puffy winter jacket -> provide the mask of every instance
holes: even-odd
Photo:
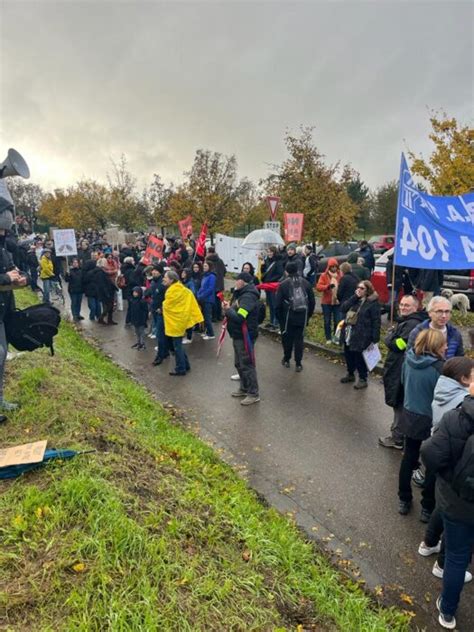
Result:
[[[349,344],[350,351],[362,352],[372,343],[378,343],[380,338],[381,319],[380,306],[378,299],[378,295],[376,292],[363,301],[356,295],[341,305],[341,311],[346,314],[351,309],[358,311],[357,323],[352,326],[352,331]]]
[[[428,469],[437,474],[436,487],[436,495],[437,507],[451,519],[457,521],[474,526],[474,504],[460,498],[451,485],[455,468],[463,453],[464,448],[468,439],[474,432],[474,397],[468,395],[463,401],[461,407],[446,413],[439,424],[434,430],[432,437],[423,443],[421,450],[422,459]]]
[[[441,374],[438,380],[434,391],[434,395],[432,403],[433,427],[437,426],[445,413],[456,408],[461,404],[468,393],[468,388],[460,383],[456,380]]]
[[[456,356],[464,356],[464,352],[462,336],[458,329],[449,323],[447,323],[447,341],[448,347],[446,353],[446,360]],[[413,347],[417,336],[419,332],[430,327],[430,319],[428,319],[419,324],[411,333],[409,337],[408,344],[409,347]]]
[[[253,284],[246,284],[243,288],[234,292],[234,300],[230,308],[226,310],[227,324],[227,328],[230,336],[234,339],[243,339],[243,332],[242,328],[244,321],[246,321],[250,337],[254,340],[258,337],[258,327],[259,295],[258,291]]]

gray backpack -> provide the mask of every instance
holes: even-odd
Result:
[[[307,293],[303,285],[301,277],[291,277],[290,294],[290,309],[294,312],[303,312],[308,310],[308,300]]]

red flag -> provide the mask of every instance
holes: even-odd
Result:
[[[193,216],[189,215],[184,219],[179,221],[178,224],[182,239],[185,240],[192,234],[192,217]]]
[[[163,240],[150,235],[147,245],[143,259],[146,264],[149,265],[153,258],[162,259],[163,257]]]
[[[221,330],[218,341],[217,350],[217,357],[219,357],[220,352],[224,343],[224,341],[227,331],[227,317],[224,317],[222,324]]]
[[[298,242],[302,240],[303,232],[303,227],[304,213],[284,213],[284,233],[286,242]]]
[[[207,236],[208,226],[207,228],[207,223],[203,223],[200,234],[196,242],[196,254],[201,257],[204,257],[205,253],[205,244]]]

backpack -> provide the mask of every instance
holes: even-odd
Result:
[[[306,290],[303,286],[301,278],[297,277],[291,277],[290,292],[289,300],[290,302],[290,309],[295,312],[302,312],[308,310],[308,299]]]
[[[50,347],[51,355],[54,355],[53,340],[54,336],[58,333],[58,329],[61,318],[59,310],[46,303],[34,305],[22,310],[15,310],[9,313],[5,321],[5,328],[6,338],[9,343],[19,351],[31,351],[44,346]]]
[[[258,324],[262,324],[265,320],[266,316],[266,303],[260,300],[258,303]]]
[[[474,503],[474,434],[471,434],[464,447],[462,455],[455,468],[452,483],[452,487],[462,499],[470,503]]]

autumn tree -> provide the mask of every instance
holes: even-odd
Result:
[[[358,172],[353,169],[350,165],[346,165],[341,176],[341,180],[345,187],[348,195],[351,200],[357,207],[357,227],[363,231],[364,237],[369,227],[370,219],[369,188],[362,181]]]
[[[411,172],[420,176],[429,184],[429,192],[434,195],[461,195],[474,189],[474,131],[466,125],[460,125],[455,118],[449,118],[445,112],[440,113],[433,113],[430,119],[432,131],[429,136],[435,147],[429,158],[425,160],[422,155],[418,157],[410,150],[409,155],[412,160]]]
[[[246,226],[248,230],[256,226],[261,227],[268,218],[268,207],[266,203],[262,192],[258,190],[254,183],[247,179],[243,179],[240,184],[239,192],[237,196],[237,203],[239,208],[240,222],[242,225]]]
[[[207,222],[211,236],[217,231],[228,232],[240,222],[240,210],[238,199],[244,185],[237,179],[237,162],[235,156],[228,157],[216,152],[212,152],[208,150],[197,150],[191,170],[185,174],[187,181],[179,192],[178,201],[188,203],[189,211],[193,216],[193,220],[198,224]],[[179,216],[173,208],[172,216],[175,222],[186,215]],[[176,207],[176,203],[172,206]]]
[[[92,180],[84,180],[66,190],[57,189],[52,193],[46,195],[42,202],[38,215],[51,225],[61,228],[68,228],[85,229],[90,228],[104,230],[111,219],[111,209],[109,192],[106,187]]]
[[[305,238],[310,241],[324,243],[333,239],[346,240],[350,238],[355,227],[355,220],[357,216],[357,206],[349,197],[346,188],[339,175],[339,165],[327,166],[324,161],[324,157],[314,145],[312,136],[313,128],[302,128],[300,136],[296,137],[287,132],[285,142],[289,156],[281,165],[274,167],[274,173],[270,174],[265,182],[266,191],[281,197],[280,216],[284,212],[296,212],[304,214],[304,224]]]
[[[173,183],[166,187],[158,174],[154,174],[152,183],[144,193],[144,198],[148,205],[150,211],[152,223],[160,227],[162,233],[165,234],[165,230],[172,222],[170,214],[171,212],[171,201],[174,191]]]
[[[375,229],[384,233],[389,234],[394,233],[396,224],[396,219],[398,199],[398,181],[393,180],[387,183],[378,188],[371,196],[371,223]]]
[[[112,168],[112,172],[107,174],[109,197],[110,215],[115,223],[127,231],[132,231],[138,227],[143,228],[149,223],[150,217],[148,217],[147,207],[143,200],[139,199],[136,189],[136,179],[128,169],[126,157],[122,154],[118,162],[111,159]]]
[[[17,216],[24,216],[33,230],[36,220],[38,211],[45,196],[45,193],[39,184],[28,182],[21,178],[7,178],[7,186],[15,206]]]

